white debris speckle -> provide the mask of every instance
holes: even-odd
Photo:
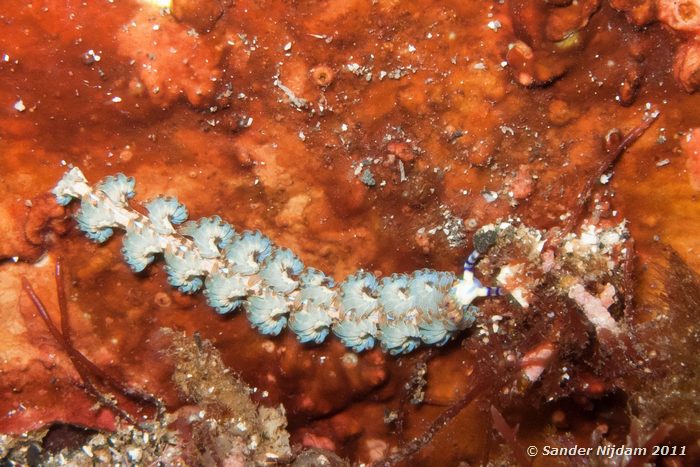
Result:
[[[621,330],[617,323],[607,309],[614,300],[615,290],[613,286],[609,284],[606,285],[606,289],[597,297],[589,293],[582,284],[577,283],[570,287],[568,294],[569,298],[571,298],[579,305],[590,322],[595,326],[596,330],[604,329],[610,331],[615,334],[619,334]]]
[[[242,421],[240,421],[235,425],[238,430],[242,432],[246,432],[248,429],[247,425]]]
[[[22,99],[20,99],[14,104],[13,108],[19,112],[24,112],[26,109],[26,107]]]
[[[400,182],[403,182],[407,180],[407,179],[403,162],[400,159],[398,162],[400,173]]]
[[[487,23],[487,27],[493,31],[496,32],[502,27],[502,25],[499,20],[492,20]]]
[[[550,360],[553,354],[553,348],[548,344],[538,347],[524,355],[521,361],[521,367],[525,375],[529,381],[533,382],[538,380],[546,368],[546,365]]]
[[[362,162],[358,164],[357,165],[354,169],[354,175],[357,176],[362,172],[364,165]]]
[[[580,240],[583,244],[590,245],[596,245],[600,242],[595,227],[596,226],[588,225],[583,228],[580,236]]]
[[[91,447],[88,445],[83,445],[81,449],[87,456],[91,458],[93,457],[93,453]]]
[[[502,267],[496,279],[497,283],[502,286],[506,287],[511,279],[522,273],[524,266],[523,264],[509,264]],[[525,290],[521,287],[517,287],[508,291],[515,301],[524,308],[529,308],[529,302],[526,296]]]
[[[498,193],[493,191],[483,191],[481,194],[487,203],[491,203],[497,200],[498,196]]]
[[[91,63],[98,62],[101,60],[101,56],[94,51],[93,49],[90,49],[86,52],[85,56]]]
[[[292,47],[292,42],[288,42],[283,46],[283,50],[286,52],[290,51]]]
[[[126,450],[128,458],[132,462],[136,462],[136,463],[140,461],[142,456],[142,449],[137,447],[130,447]]]
[[[514,136],[515,134],[515,130],[511,127],[507,125],[500,125],[500,129],[503,134],[506,135]]]
[[[416,47],[414,45],[410,44],[409,44],[407,48],[408,52],[410,53],[414,53],[416,51]]]
[[[520,287],[519,287],[515,289],[509,294],[513,297],[513,298],[520,306],[524,308],[528,308],[529,306],[529,302],[527,298],[525,296],[524,289]]]
[[[341,363],[347,368],[353,368],[357,366],[359,361],[357,354],[352,353],[348,352],[341,357]]]
[[[116,96],[111,99],[113,103],[118,103],[122,102],[122,98],[117,96]]]

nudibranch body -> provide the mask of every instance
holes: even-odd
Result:
[[[476,251],[465,261],[463,277],[451,273],[424,269],[408,274],[394,274],[379,280],[371,273],[361,270],[351,275],[339,284],[322,272],[305,266],[291,250],[274,245],[270,239],[256,231],[236,232],[234,228],[217,216],[187,222],[187,209],[175,197],[158,197],[145,203],[146,215],[133,210],[127,203],[135,194],[135,180],[122,174],[107,177],[92,188],[78,168],[71,168],[52,191],[60,205],[66,205],[79,198],[81,205],[75,216],[79,227],[91,240],[101,243],[112,237],[115,228],[125,230],[122,251],[126,262],[136,272],[144,270],[159,254],[163,255],[169,284],[190,295],[202,289],[208,304],[221,314],[243,307],[253,327],[263,334],[276,335],[287,325],[302,342],[322,343],[331,332],[356,353],[372,348],[377,342],[392,355],[409,353],[422,344],[442,346],[457,333],[471,326],[475,322],[477,309],[472,303],[476,298],[503,294],[500,288],[483,286],[473,275],[478,255]]]

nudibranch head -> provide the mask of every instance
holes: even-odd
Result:
[[[476,298],[488,296],[488,289],[481,284],[481,283],[471,272],[465,271],[464,276],[462,279],[457,280],[449,292],[449,295],[454,304],[461,309],[466,309]]]

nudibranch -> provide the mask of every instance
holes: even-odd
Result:
[[[259,231],[238,232],[217,215],[189,222],[187,208],[174,197],[159,196],[143,204],[147,215],[130,208],[128,201],[135,196],[135,180],[122,174],[107,177],[92,187],[78,168],[71,168],[52,191],[60,205],[67,205],[76,198],[81,202],[75,216],[78,226],[91,240],[101,243],[109,239],[117,228],[124,231],[122,255],[133,271],[141,272],[159,255],[163,256],[169,283],[184,293],[191,294],[202,290],[209,305],[222,315],[243,307],[252,326],[263,334],[278,335],[287,325],[302,343],[322,343],[332,331],[346,347],[356,352],[367,350],[379,342],[383,350],[395,355],[409,353],[422,344],[442,346],[459,332],[473,325],[478,309],[472,304],[478,297],[503,295],[501,287],[484,287],[474,275],[474,268],[480,254],[476,251],[466,260],[461,278],[453,273],[424,269],[408,274],[393,274],[380,280],[368,271],[360,270],[339,283],[319,270],[305,266],[291,250],[276,245]]]

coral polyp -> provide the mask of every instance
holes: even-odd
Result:
[[[188,222],[186,207],[173,197],[157,197],[145,203],[146,215],[129,207],[128,200],[134,196],[135,180],[122,174],[108,177],[92,187],[78,168],[71,168],[53,190],[59,204],[66,205],[76,198],[82,203],[76,214],[77,226],[92,240],[101,244],[111,237],[115,229],[125,230],[122,253],[127,264],[136,272],[143,271],[159,254],[164,258],[169,284],[190,295],[203,289],[208,304],[222,315],[242,307],[253,327],[263,334],[278,335],[287,325],[301,342],[322,343],[332,331],[344,345],[357,352],[373,348],[378,341],[384,350],[393,355],[409,353],[421,345],[443,345],[459,332],[471,326],[475,321],[477,308],[471,303],[478,298],[504,294],[500,288],[484,287],[474,276],[473,270],[478,254],[474,254],[466,261],[463,277],[451,273],[424,269],[408,274],[394,274],[380,280],[371,272],[360,270],[339,283],[314,268],[306,267],[291,250],[278,246],[258,231],[238,232],[218,216]]]

